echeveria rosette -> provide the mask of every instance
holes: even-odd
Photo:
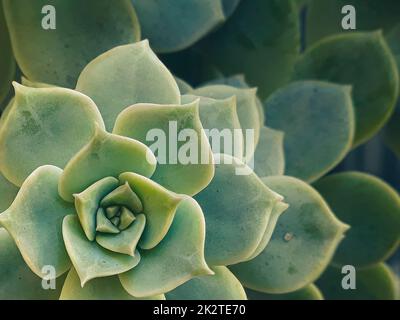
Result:
[[[267,188],[254,173],[244,176],[235,176],[235,170],[246,165],[228,155],[213,155],[201,124],[198,99],[181,105],[179,91],[174,79],[151,51],[146,42],[116,48],[94,60],[83,72],[78,82],[82,91],[89,90],[83,83],[91,84],[90,78],[97,79],[91,85],[92,98],[73,90],[36,84],[29,87],[15,84],[16,96],[1,124],[0,137],[3,152],[0,167],[6,178],[21,187],[12,205],[0,215],[0,221],[15,241],[24,261],[39,278],[44,265],[54,265],[57,277],[69,270],[60,298],[109,298],[108,291],[122,298],[163,298],[163,294],[186,282],[185,288],[172,294],[176,298],[188,290],[201,290],[206,298],[246,298],[243,288],[233,274],[222,265],[237,263],[249,259],[265,247],[276,222],[272,215],[274,208],[282,204],[282,197]],[[158,164],[145,138],[146,131],[153,128],[167,129],[170,120],[177,121],[180,128],[194,129],[200,138],[199,146],[208,153],[208,164]],[[132,90],[121,97],[117,89],[118,83],[111,84],[97,76],[97,68],[107,71],[109,76],[129,81]],[[221,199],[217,199],[218,190],[225,190],[233,182],[246,186],[252,196],[242,200],[229,190]],[[134,68],[148,64],[153,70],[151,85],[145,87],[132,80],[146,76],[146,68]],[[213,158],[228,158],[231,164],[222,163],[214,167]],[[217,222],[233,226],[223,232],[215,227]],[[111,134],[105,130],[104,122],[107,118],[114,130]],[[113,103],[107,110],[103,98],[112,99]],[[208,287],[221,288],[214,297]],[[198,283],[187,280],[204,275]],[[103,109],[98,110],[95,101],[103,105]],[[231,215],[221,215],[222,208]],[[193,198],[194,194],[204,209]],[[109,288],[99,292],[96,288]],[[17,192],[18,186],[9,192]],[[164,104],[157,104],[161,98]],[[23,142],[24,148],[17,147]]]
[[[69,189],[75,171],[68,168],[85,164],[85,154],[92,158],[97,156],[100,163],[108,160],[111,170],[120,169],[125,164],[117,158],[106,159],[102,158],[101,150],[95,146],[88,155],[85,148],[73,158],[64,171],[54,166],[43,166],[35,170],[24,182],[12,206],[0,215],[1,225],[7,229],[14,239],[26,262],[33,272],[41,276],[41,269],[45,264],[54,266],[58,276],[68,270],[72,264],[79,276],[82,286],[88,281],[95,278],[115,275],[129,271],[120,277],[125,289],[137,297],[143,297],[157,295],[174,288],[194,276],[212,273],[204,260],[204,218],[201,210],[194,200],[184,195],[178,195],[169,191],[146,177],[153,173],[155,166],[151,165],[144,169],[132,163],[132,172],[123,173],[118,178],[107,176],[92,184],[89,175],[84,176],[89,187],[81,186],[72,196],[73,202],[65,201],[59,196],[58,188],[65,197]],[[135,158],[144,157],[140,163],[146,163],[147,152],[152,152],[146,147],[133,140],[121,137],[122,142],[132,143],[124,150],[126,156],[133,156],[128,151],[135,152]],[[153,268],[165,268],[171,272],[163,274],[164,280],[153,283],[146,282],[147,277],[154,277],[154,271],[145,276]],[[118,139],[102,139],[101,143],[106,148],[111,145],[121,143]],[[92,170],[100,174],[105,167],[93,165]],[[99,142],[97,133],[88,147]],[[68,296],[64,289],[64,296]],[[174,267],[170,264],[179,264]]]

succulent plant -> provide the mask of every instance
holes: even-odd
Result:
[[[199,115],[199,99],[179,106],[180,98],[178,88],[171,74],[157,59],[144,40],[135,44],[117,47],[97,58],[86,67],[79,78],[77,87],[82,92],[92,91],[91,95],[100,107],[100,111],[89,97],[77,91],[56,87],[33,88],[15,84],[16,95],[2,124],[0,136],[2,172],[7,179],[20,188],[12,206],[1,214],[1,224],[14,239],[25,261],[36,275],[42,276],[42,266],[53,265],[59,277],[73,266],[61,294],[62,298],[74,297],[76,283],[70,283],[79,277],[82,287],[92,279],[118,275],[123,287],[136,298],[151,297],[166,293],[194,277],[214,273],[204,260],[205,224],[202,209],[191,196],[196,195],[200,203],[207,202],[205,209],[211,215],[209,220],[213,225],[213,218],[223,225],[238,224],[242,219],[250,220],[242,237],[238,238],[235,229],[244,228],[241,224],[221,232],[220,228],[207,227],[206,257],[211,266],[223,266],[245,260],[256,250],[263,249],[269,240],[260,238],[267,228],[273,230],[277,219],[269,219],[272,211],[277,216],[287,207],[281,204],[282,198],[263,184],[255,174],[235,177],[235,166],[240,166],[240,160],[214,168],[212,151],[203,131]],[[194,162],[187,164],[157,164],[146,136],[148,131],[155,128],[168,130],[169,121],[176,121],[178,128],[191,129],[198,133],[199,156],[206,154],[207,163]],[[258,194],[256,198],[241,199],[230,217],[214,211],[217,207],[229,207],[235,204],[234,192],[223,198],[208,199],[215,189],[227,190],[231,187],[223,185],[236,180]],[[108,76],[117,71],[121,80],[125,76],[141,79],[150,69],[155,79],[146,86],[136,81],[130,81],[131,89],[121,96],[120,85],[109,87],[108,78],[99,78],[106,68]],[[237,297],[245,295],[237,285]],[[114,104],[106,104],[103,99],[113,99]],[[124,109],[128,98],[132,106]],[[223,275],[230,272],[225,268],[220,270]],[[215,110],[211,108],[204,111],[206,115]],[[108,94],[101,89],[108,86]],[[223,159],[229,155],[214,156]],[[209,201],[218,201],[213,207]],[[113,131],[107,134],[105,127]],[[160,102],[171,104],[154,104]]]
[[[381,179],[362,172],[336,172],[348,155],[383,129],[386,143],[399,155],[397,102],[399,93],[398,53],[398,5],[393,1],[353,1],[358,9],[359,31],[339,34],[341,0],[119,0],[111,2],[104,0],[3,0],[0,6],[0,42],[2,49],[0,64],[0,125],[0,299],[289,299],[398,299],[398,280],[387,262],[400,245],[400,198],[398,192]],[[53,5],[57,11],[57,30],[45,30],[40,26],[43,5]],[[342,290],[343,266],[353,266],[357,273],[357,290]],[[55,290],[45,290],[41,281],[55,278]],[[209,132],[228,134],[219,141]],[[374,19],[370,19],[368,6],[374,6]],[[47,266],[55,272],[49,279]],[[333,13],[321,18],[320,11]]]

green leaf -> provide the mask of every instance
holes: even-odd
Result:
[[[4,109],[0,114],[0,132],[3,125],[6,121],[6,119],[9,114],[11,110],[14,105],[14,98],[12,98],[7,104],[4,108]]]
[[[286,174],[307,181],[314,181],[335,167],[345,156],[350,149],[353,140],[355,127],[353,106],[351,98],[351,91],[349,87],[322,82],[310,81],[304,81],[291,84],[273,94],[265,103],[265,109],[268,126],[284,132],[285,170]]]
[[[126,229],[122,231],[117,235],[113,234],[107,234],[101,233],[97,234],[96,239],[97,243],[106,249],[118,253],[134,256],[136,248],[145,227],[146,220],[146,216],[143,214],[138,214],[134,222]]]
[[[350,264],[359,267],[367,267],[386,260],[398,247],[400,243],[400,197],[396,191],[380,179],[367,174],[356,172],[345,172],[326,177],[317,182],[315,186],[325,199],[337,216],[352,227],[339,247],[333,259],[334,265]]]
[[[0,60],[0,113],[2,103],[5,99],[9,93],[11,88],[11,83],[14,78],[16,68],[12,50],[8,32],[4,17],[3,8],[0,4],[0,38],[1,54],[2,58]]]
[[[261,97],[265,98],[272,92],[288,81],[295,61],[298,56],[300,45],[299,17],[296,4],[291,0],[243,0],[228,21],[218,30],[195,46],[196,50],[200,52],[226,75],[244,73],[250,84],[258,87]]]
[[[120,217],[121,221],[119,225],[120,230],[124,230],[131,225],[132,222],[135,221],[136,217],[134,215],[130,210],[125,207],[122,207]]]
[[[236,95],[237,114],[245,138],[247,134],[246,130],[253,130],[254,136],[254,140],[245,139],[244,147],[244,155],[247,160],[251,159],[254,153],[255,147],[259,141],[260,131],[259,110],[257,104],[258,99],[256,94],[257,90],[256,88],[239,88],[223,85],[213,85],[209,86],[201,87],[192,92],[193,95],[202,96],[215,99],[226,99]]]
[[[212,265],[229,265],[244,261],[250,257],[258,247],[270,222],[271,213],[274,207],[282,198],[263,184],[259,178],[253,173],[251,169],[238,160],[227,155],[216,155],[215,160],[217,164],[215,176],[208,187],[195,197],[202,208],[206,219],[206,261]]]
[[[235,276],[224,266],[210,268],[216,273],[213,275],[208,275],[195,278],[185,283],[173,290],[167,293],[166,296],[167,300],[247,300],[246,294],[241,284]]]
[[[225,15],[227,17],[231,16],[232,14],[236,9],[240,1],[241,0],[222,0],[222,3]]]
[[[42,286],[42,279],[40,278],[31,271],[22,258],[20,253],[14,241],[4,228],[0,228],[0,299],[5,300],[9,300],[13,299],[18,300],[42,300],[58,299],[62,286],[62,282],[65,280],[63,276],[56,279],[56,289],[45,290]]]
[[[243,152],[243,136],[237,112],[236,97],[234,96],[224,99],[215,99],[190,95],[184,95],[182,98],[182,103],[189,103],[199,99],[199,108],[200,118],[203,128],[208,131],[209,141],[213,153],[223,153],[242,158]]]
[[[260,130],[260,139],[256,148],[254,156],[250,163],[254,162],[254,170],[256,174],[260,177],[272,176],[277,175],[283,175],[285,170],[285,165],[284,142],[285,133],[281,131],[272,129],[268,127],[263,126]]]
[[[171,227],[161,243],[151,250],[145,250],[141,251],[141,261],[138,266],[125,273],[119,275],[123,287],[132,295],[136,297],[143,297],[161,294],[169,291],[186,282],[194,277],[213,273],[207,265],[204,259],[204,248],[205,226],[203,213],[199,205],[192,199],[188,197],[180,203]]]
[[[201,123],[199,115],[198,101],[183,105],[171,105],[137,104],[126,109],[119,115],[113,133],[132,138],[145,143],[157,156],[158,164],[152,179],[166,188],[177,193],[182,193],[192,196],[206,187],[212,179],[214,172],[213,159],[211,149]]]
[[[103,198],[118,186],[119,184],[117,179],[113,177],[107,177],[98,181],[80,193],[78,194],[74,194],[76,212],[77,212],[80,223],[85,234],[88,240],[92,241],[95,239],[96,231],[96,217],[100,202]],[[62,175],[61,177],[60,184],[62,183]]]
[[[395,60],[381,32],[358,32],[335,35],[322,40],[309,48],[297,62],[293,77],[295,79],[319,79],[353,86],[353,95],[356,119],[356,131],[353,145],[357,146],[367,141],[385,124],[394,109],[399,90],[399,78]]]
[[[310,284],[303,288],[290,293],[282,294],[270,294],[254,291],[247,288],[246,292],[250,300],[325,300],[320,290],[314,284]]]
[[[143,212],[146,217],[146,226],[140,241],[139,246],[143,249],[152,249],[160,243],[170,228],[172,222],[183,197],[170,191],[153,181],[140,175],[133,173],[125,173],[120,175],[120,183],[128,183],[141,200],[143,207]]]
[[[41,82],[33,81],[23,76],[21,76],[21,84],[24,86],[32,88],[50,88],[55,87],[57,86]]]
[[[383,29],[386,33],[395,25],[399,23],[400,7],[400,3],[395,0],[353,0],[350,2],[346,0],[311,0],[309,5],[306,25],[307,27],[307,34],[306,38],[308,43],[313,43],[323,38],[336,33],[343,32],[351,32],[351,30],[347,31],[342,28],[342,20],[345,15],[341,12],[343,7],[350,4],[356,8],[356,24],[357,30],[364,31],[373,31],[379,29]]]
[[[11,205],[15,198],[18,192],[19,188],[14,185],[7,180],[0,172],[0,212],[2,212],[6,210]]]
[[[102,199],[100,204],[104,207],[117,206],[123,206],[127,208],[131,211],[135,213],[141,213],[143,210],[143,206],[139,197],[132,190],[128,183],[125,183],[117,188]]]
[[[400,70],[400,27],[399,23],[400,5],[399,1],[387,0],[382,0],[378,1],[372,0],[353,0],[351,3],[356,10],[356,26],[358,31],[369,31],[382,30],[389,45],[393,52],[397,61],[398,67]],[[309,44],[313,43],[323,38],[336,33],[350,32],[353,30],[344,30],[342,27],[342,20],[345,16],[341,13],[343,6],[350,4],[345,0],[332,1],[328,0],[315,0],[310,2],[308,10],[306,24],[307,28],[306,33],[306,39]],[[320,12],[324,12],[323,16]]]
[[[331,259],[337,246],[342,239],[344,231],[349,227],[340,222],[333,214],[321,196],[311,187],[302,181],[291,177],[279,176],[264,178],[263,181],[266,185],[284,196],[289,208],[280,218],[270,241],[265,249],[253,260],[230,267],[231,271],[235,274],[244,286],[250,289],[267,293],[278,294],[291,292],[299,289],[316,280],[327,266]]]
[[[150,48],[147,40],[136,43],[117,47],[101,55],[89,63],[82,72],[79,77],[76,89],[91,97],[97,105],[104,119],[107,130],[111,132],[118,114],[126,108],[134,104],[139,103],[176,104],[180,104],[180,95],[179,90],[174,78],[166,67],[162,64],[154,53]]]
[[[45,266],[50,265],[54,267],[58,277],[70,268],[70,261],[66,252],[62,236],[61,227],[63,218],[67,215],[75,212],[74,207],[60,198],[57,190],[58,184],[62,170],[56,167],[50,166],[43,166],[34,171],[26,180],[19,191],[15,200],[9,209],[0,214],[0,224],[8,231],[15,241],[25,261],[32,271],[40,277],[43,277],[42,268]]]
[[[144,39],[148,38],[155,51],[161,53],[178,51],[187,48],[196,42],[214,28],[225,20],[224,9],[220,0],[132,0],[140,21]],[[233,8],[226,8],[230,10]]]
[[[62,229],[65,245],[73,265],[79,276],[82,288],[89,280],[101,277],[105,277],[115,275],[129,270],[135,267],[140,262],[140,256],[137,251],[134,256],[116,253],[103,248],[96,242],[88,241],[76,215],[69,215],[64,218]]]
[[[259,255],[266,247],[271,239],[273,233],[277,224],[278,220],[282,213],[283,213],[287,210],[289,206],[287,203],[281,202],[277,202],[273,208],[268,222],[268,225],[260,242],[253,254],[247,258],[248,261],[253,259]]]
[[[59,188],[60,194],[66,201],[72,201],[73,194],[81,192],[97,181],[105,177],[112,176],[117,178],[122,172],[135,172],[144,176],[149,177],[154,173],[156,165],[156,160],[150,149],[140,142],[125,137],[107,133],[98,127],[90,142],[85,146],[68,162],[62,175]]]
[[[399,21],[396,21],[397,25],[386,34],[386,38],[394,56],[396,60],[398,68],[399,71],[400,69],[400,40],[399,42],[400,36],[400,25]]]
[[[97,278],[90,281],[82,288],[80,284],[80,280],[76,271],[73,267],[69,272],[61,292],[60,300],[138,300],[126,292],[123,288],[117,276],[113,276],[101,278]],[[148,300],[165,300],[164,296],[160,295],[160,296],[147,297]]]
[[[400,157],[400,125],[399,127],[400,119],[400,109],[398,106],[396,113],[393,115],[384,131],[384,140],[391,150],[396,154],[399,159]]]
[[[223,77],[211,80],[204,85],[223,85],[232,86],[238,88],[250,88],[250,86],[246,81],[244,74],[238,74],[227,77]],[[262,103],[258,97],[256,97],[256,103],[259,115],[259,118],[261,126],[264,125],[265,119],[263,107]]]
[[[23,73],[31,80],[73,88],[80,73],[87,63],[105,51],[119,45],[134,42],[140,40],[140,27],[134,10],[129,0],[110,1],[106,0],[88,0],[84,2],[77,0],[37,0],[33,1],[19,0],[4,0],[3,5],[16,59]],[[42,8],[47,5],[54,6],[56,11],[55,24],[56,30],[43,28],[42,23],[48,23],[49,17],[49,12],[42,13]]]
[[[179,88],[181,95],[188,94],[193,90],[193,89],[190,84],[189,84],[185,81],[177,77],[175,77],[175,80]]]
[[[346,273],[342,273],[341,268],[329,267],[324,273],[317,283],[327,300],[396,300],[396,289],[397,284],[395,276],[388,266],[382,263],[365,269],[356,269],[355,279],[357,288],[353,289],[344,290],[342,286],[343,280],[346,284]]]
[[[299,10],[300,9],[301,9],[305,6],[309,4],[311,0],[294,0],[294,1],[297,5]]]
[[[118,234],[120,231],[106,216],[104,208],[100,207],[97,211],[96,215],[92,221],[95,220],[96,226],[96,227],[95,231],[98,232],[112,234]],[[94,236],[95,232],[93,232]],[[82,226],[82,221],[81,224]]]
[[[72,156],[78,151],[90,140],[96,126],[103,127],[103,122],[96,106],[91,99],[73,90],[61,88],[30,88],[14,83],[16,94],[15,100],[1,128],[0,135],[0,163],[1,171],[7,179],[19,187],[29,174],[42,165],[53,165],[63,168]]]

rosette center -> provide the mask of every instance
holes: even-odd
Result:
[[[111,233],[116,234],[130,227],[138,215],[142,214],[143,206],[141,200],[126,182],[124,185],[120,186],[103,198],[97,211],[96,220],[96,232]]]

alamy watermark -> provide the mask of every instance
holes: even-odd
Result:
[[[46,265],[42,267],[41,271],[43,276],[42,277],[41,285],[44,290],[55,290],[56,288],[56,270],[54,266],[50,265]]]
[[[56,28],[56,8],[52,5],[46,5],[42,7],[41,13],[44,15],[41,22],[41,25],[44,30],[55,30]]]
[[[255,147],[255,134],[254,129],[224,129],[220,130],[216,129],[203,129],[200,134],[196,130],[188,128],[178,130],[178,121],[170,121],[168,127],[168,132],[159,128],[154,128],[149,130],[146,135],[146,141],[152,153],[147,153],[147,162],[153,163],[155,155],[158,164],[180,164],[184,165],[195,164],[231,164],[235,165],[235,171],[237,175],[248,175],[252,173],[254,168],[254,158],[251,156],[246,158],[244,155],[251,154]],[[218,156],[210,157],[210,145],[213,154],[223,154],[226,156]]]
[[[341,270],[341,273],[346,275],[342,278],[341,285],[344,290],[355,290],[356,288],[356,270],[354,266],[352,265],[344,265]]]
[[[343,5],[341,12],[344,16],[341,23],[343,29],[346,30],[356,30],[356,10],[354,6],[352,5],[345,5],[344,7]]]

